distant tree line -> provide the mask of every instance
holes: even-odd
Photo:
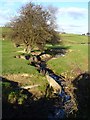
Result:
[[[30,2],[30,3],[27,4],[21,8],[19,12],[19,16],[15,17],[11,22],[9,25],[11,28],[12,29],[11,38],[14,42],[16,44],[22,44],[22,43],[24,44],[26,49],[25,49],[29,54],[34,48],[35,47],[39,48],[40,51],[44,50],[45,45],[48,43],[52,44],[53,45],[54,45],[60,42],[60,38],[59,33],[55,30],[56,28],[56,24],[55,20],[56,20],[55,16],[56,10],[55,8],[48,6],[50,7],[44,8],[43,6],[39,5],[35,5],[35,4]]]

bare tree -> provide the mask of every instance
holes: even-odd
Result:
[[[47,42],[56,44],[55,43],[59,42],[59,38],[57,32],[55,30],[55,20],[54,16],[55,14],[54,9],[49,8],[47,9],[39,5],[36,5],[32,3],[29,3],[27,4],[20,9],[19,16],[16,18],[12,20],[11,25],[13,30],[12,33],[12,38],[14,41],[14,42],[19,44],[24,43],[26,47],[27,52],[29,52],[36,46],[41,50],[43,50],[45,45]]]

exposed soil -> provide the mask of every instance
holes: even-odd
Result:
[[[31,85],[32,85],[32,81],[29,79],[34,75],[24,74],[10,74],[2,76],[12,81],[17,82],[19,82],[17,83],[21,86],[28,85],[26,84]]]
[[[20,87],[25,86],[35,85],[34,84],[32,80],[33,75],[27,74],[7,74],[9,75],[4,75],[3,77],[10,80],[11,81],[17,82]],[[37,86],[36,88],[28,89],[29,92],[33,94],[33,96],[38,97],[39,97],[43,94],[42,93],[38,88]]]

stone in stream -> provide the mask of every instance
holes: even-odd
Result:
[[[62,88],[61,87],[53,78],[48,75],[46,75],[47,80],[49,83],[51,88],[52,87],[54,89],[54,93],[58,93],[57,92],[61,93]]]
[[[41,72],[44,76],[46,73],[46,62],[44,61],[40,61],[39,66],[40,64],[40,74]]]
[[[27,60],[31,59],[30,58],[30,55],[26,55],[25,58]]]
[[[51,58],[52,56],[49,54],[43,54],[40,56],[42,60],[47,60]]]

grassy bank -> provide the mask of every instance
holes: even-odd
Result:
[[[87,41],[88,43],[88,38],[87,36],[83,36],[70,34],[63,34],[62,36],[61,34],[61,39],[63,39],[63,45],[67,47],[68,48],[70,49],[67,50],[67,54],[66,52],[65,56],[60,57],[56,59],[53,59],[48,62],[48,66],[56,72],[54,73],[68,75],[68,77],[74,77],[79,74],[83,72],[88,71],[88,46]]]
[[[66,53],[65,56],[59,57],[56,59],[52,59],[49,61],[48,62],[48,66],[55,71],[55,73],[59,74],[69,72],[71,74],[76,74],[80,72],[88,71],[88,43],[87,45],[88,40],[87,36],[83,36],[70,34],[64,34],[60,36],[63,41],[63,45],[68,48]],[[15,48],[12,42],[8,40],[3,40],[2,43],[2,62],[3,60],[2,65],[2,69],[3,67],[2,72],[4,74],[15,74],[22,73],[37,74],[38,76],[38,73],[34,67],[29,65],[28,66],[28,62],[27,60],[19,59],[14,58],[15,54],[16,55],[20,53],[16,52],[22,50],[22,48]]]
[[[85,117],[83,114],[87,115],[87,113],[86,96],[88,100],[88,96],[89,98],[87,91],[89,91],[90,85],[88,81],[89,79],[88,74],[85,74],[86,70],[87,72],[88,70],[88,40],[87,36],[83,36],[71,34],[64,34],[60,36],[63,41],[63,44],[61,45],[55,46],[47,45],[46,47],[50,48],[55,49],[58,47],[61,50],[63,47],[66,51],[64,55],[65,56],[58,56],[56,59],[55,57],[47,62],[48,67],[53,70],[56,74],[60,75],[61,73],[65,78],[67,87],[73,97],[73,101],[76,101],[75,106],[76,108],[76,105],[81,107],[80,116],[82,116],[83,115]],[[39,98],[41,98],[37,103],[33,102],[35,103],[35,107],[32,107],[38,110],[43,110],[46,111],[42,113],[46,113],[47,109],[49,105],[51,106],[50,99],[46,100],[46,98],[45,98],[42,100],[41,96],[43,96],[48,93],[46,91],[48,83],[45,77],[46,76],[41,75],[33,66],[29,65],[28,66],[29,61],[23,59],[15,58],[13,57],[21,53],[17,52],[23,50],[23,47],[15,48],[13,44],[10,40],[6,39],[5,40],[1,40],[2,44],[2,74],[5,79],[11,83],[11,81],[16,82],[17,82],[18,87],[32,85],[39,84],[40,86],[31,90],[28,91],[33,94],[34,98],[34,99]],[[2,92],[6,92],[2,94],[5,95],[6,99],[9,99],[12,103],[16,95],[16,102],[18,99],[19,104],[22,104],[26,98],[28,96],[23,96],[19,90],[18,92],[15,90],[10,88],[11,90],[12,91],[8,90],[9,92],[9,94],[8,94],[6,89]],[[77,88],[75,93],[74,88],[73,86],[75,81],[78,86],[74,86]],[[29,116],[33,114],[31,113],[30,115],[31,105],[29,110],[24,109],[26,110],[24,111],[29,111]],[[11,86],[6,82],[4,85],[4,87]],[[82,109],[82,103],[84,103],[85,107]],[[48,103],[47,105],[42,104],[44,103]],[[39,106],[37,107],[36,108],[36,103]],[[4,106],[6,107],[5,110],[9,107]],[[83,102],[82,100],[84,99],[85,101]],[[40,108],[38,109],[38,107],[42,107]],[[84,113],[83,111],[84,109],[85,111]],[[39,114],[37,111],[36,114],[37,112],[39,116]],[[80,73],[85,73],[83,74]],[[56,102],[56,97],[55,100]],[[21,113],[21,108],[20,111]],[[18,113],[20,112],[15,112]],[[40,114],[41,116],[41,111]]]

